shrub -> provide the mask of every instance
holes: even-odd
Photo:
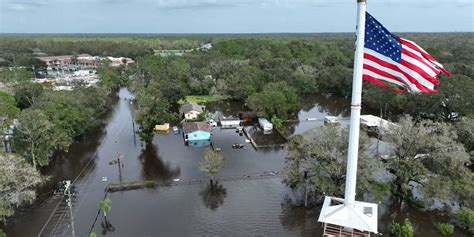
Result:
[[[449,236],[453,234],[454,232],[454,226],[452,224],[446,223],[438,223],[435,225],[439,233],[440,233],[444,236]]]
[[[273,115],[271,119],[271,123],[274,124],[277,129],[281,129],[283,126],[283,120],[274,115]]]
[[[200,113],[199,113],[196,119],[198,121],[204,121],[205,119],[205,115],[207,115],[203,112],[202,112]]]
[[[413,233],[414,231],[411,223],[408,218],[406,218],[403,223],[392,223],[390,226],[392,236],[397,237],[413,237]]]
[[[469,208],[461,208],[456,215],[456,224],[462,228],[467,229],[470,234],[474,234],[474,211]]]

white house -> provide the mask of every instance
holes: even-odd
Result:
[[[220,118],[221,128],[236,128],[241,126],[241,122],[240,118],[236,118],[231,116],[230,117],[226,117],[222,116]]]
[[[203,106],[199,105],[195,103],[186,103],[181,106],[179,110],[180,114],[180,116],[185,116],[183,117],[187,120],[192,120],[197,119],[198,115],[203,112]]]

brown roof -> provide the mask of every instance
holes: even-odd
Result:
[[[184,133],[188,133],[196,131],[205,131],[210,132],[210,128],[208,124],[205,122],[186,122],[182,124],[183,130]]]

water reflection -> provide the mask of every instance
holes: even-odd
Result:
[[[290,198],[286,198],[281,204],[282,213],[280,216],[280,221],[283,226],[288,230],[301,230],[301,236],[322,236],[322,228],[318,222],[319,212],[320,214],[320,208],[312,207],[307,208],[302,205],[296,205]]]
[[[139,157],[139,159],[142,164],[142,176],[144,180],[149,180],[168,181],[179,176],[180,174],[180,167],[172,168],[169,162],[165,162],[159,157],[155,146],[151,145],[152,146],[146,146],[146,148]]]
[[[209,183],[206,187],[206,188],[199,193],[205,206],[210,209],[212,210],[216,210],[219,206],[222,206],[227,195],[227,191],[223,186],[223,185],[216,182],[212,187]]]
[[[105,219],[105,220],[101,222],[102,231],[102,235],[106,235],[108,231],[109,232],[114,232],[115,230],[115,228],[108,219]]]

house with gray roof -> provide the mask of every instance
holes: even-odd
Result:
[[[197,119],[198,115],[204,111],[204,106],[199,105],[196,103],[186,103],[181,106],[179,110],[180,116],[184,117],[187,120],[193,120]]]

